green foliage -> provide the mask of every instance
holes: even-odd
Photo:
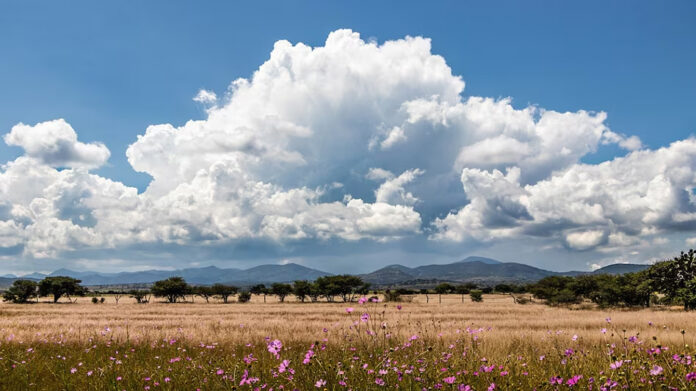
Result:
[[[238,292],[239,288],[235,286],[217,283],[210,287],[210,292],[214,295],[218,296],[222,299],[223,303],[228,303],[229,297],[234,295]]]
[[[85,288],[80,285],[81,281],[70,277],[62,276],[57,276],[53,277],[45,277],[39,284],[39,296],[46,296],[53,295],[53,302],[56,303],[63,295],[69,298],[72,296],[84,296],[86,292]]]
[[[482,297],[483,292],[480,290],[471,290],[469,294],[472,301],[473,302],[482,302],[483,300],[483,295]]]
[[[148,297],[151,293],[149,290],[145,289],[141,290],[132,290],[128,293],[130,297],[135,299],[138,304],[143,304],[149,302]]]
[[[669,302],[683,304],[685,310],[691,310],[696,309],[696,302],[693,297],[696,295],[694,281],[696,278],[696,252],[692,249],[686,253],[681,252],[680,256],[670,261],[659,262],[648,269],[647,274],[652,283],[652,287],[657,291],[664,294]]]
[[[312,283],[305,280],[298,280],[293,283],[292,292],[297,298],[299,301],[304,302],[310,295],[312,291]]]
[[[13,303],[28,303],[32,299],[37,297],[38,293],[37,289],[38,285],[35,281],[29,280],[19,280],[15,280],[12,285],[7,291],[3,293],[3,301],[9,301]]]
[[[243,291],[239,293],[238,298],[238,302],[241,303],[246,303],[250,301],[251,299],[251,293],[246,291]]]
[[[156,297],[164,297],[170,303],[176,303],[178,299],[184,299],[186,295],[192,292],[192,288],[186,282],[182,277],[172,277],[164,280],[156,281],[153,285],[151,289],[152,294]]]
[[[603,274],[590,274],[574,277],[554,276],[545,278],[528,287],[535,297],[545,300],[548,304],[564,304],[579,303],[585,298],[602,307],[622,306],[629,307],[649,307],[655,300],[655,292],[662,292],[668,297],[668,301],[677,301],[684,304],[687,309],[687,301],[693,289],[688,287],[688,281],[678,276],[688,275],[689,260],[694,254],[690,251],[690,255],[682,253],[681,259],[656,264],[644,271],[619,275]]]
[[[293,288],[290,284],[282,283],[273,283],[270,290],[271,294],[276,295],[278,298],[280,302],[284,302],[286,296],[292,293],[293,292]]]
[[[91,301],[93,304],[97,304],[99,303],[99,299],[96,297],[92,297]]]
[[[333,302],[335,297],[338,296],[345,302],[353,301],[354,296],[358,294],[358,290],[364,291],[369,289],[359,277],[350,275],[337,275],[335,276],[326,276],[318,278],[315,283],[320,294],[326,298],[328,302]]]
[[[210,298],[214,296],[216,294],[214,290],[211,286],[198,286],[194,288],[194,290],[195,294],[199,295],[205,299],[206,303],[208,303]]]
[[[434,289],[437,294],[444,294],[451,293],[455,291],[455,287],[452,285],[448,283],[442,283],[438,285],[437,285]]]

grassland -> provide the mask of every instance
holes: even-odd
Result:
[[[421,295],[409,303],[278,303],[270,296],[265,304],[260,296],[245,304],[206,303],[198,297],[195,303],[166,304],[162,303],[134,304],[132,299],[122,298],[118,304],[109,296],[104,304],[92,304],[86,297],[73,304],[0,305],[0,389],[140,390],[145,389],[397,389],[571,389],[696,389],[696,365],[692,360],[696,329],[696,314],[673,310],[572,310],[536,304],[517,305],[505,295],[486,295],[483,303],[473,303],[457,295],[431,296],[428,304]]]

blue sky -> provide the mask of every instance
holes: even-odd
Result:
[[[330,32],[349,28],[366,41],[385,42],[411,36],[431,38],[431,54],[442,56],[453,73],[467,83],[461,97],[511,98],[515,110],[531,105],[557,112],[607,112],[604,124],[618,135],[639,137],[642,150],[652,151],[691,136],[696,128],[696,5],[692,2],[586,2],[571,4],[548,1],[530,2],[440,2],[424,5],[413,2],[287,2],[201,3],[161,1],[102,4],[16,1],[0,4],[0,127],[4,135],[20,122],[31,125],[63,117],[84,143],[102,142],[110,152],[109,160],[92,168],[90,173],[145,191],[153,176],[133,170],[125,151],[149,125],[166,123],[179,127],[191,119],[204,120],[208,117],[207,105],[191,100],[201,88],[223,96],[233,79],[250,77],[267,60],[275,42],[282,39],[315,47],[323,46]],[[364,260],[361,268],[369,268],[378,258],[382,263],[443,261],[474,253],[510,258],[523,254],[519,260],[555,269],[588,268],[592,263],[626,259],[621,253],[638,252],[631,258],[641,262],[679,250],[692,235],[690,226],[646,226],[640,240],[656,240],[663,245],[652,253],[640,249],[614,248],[602,250],[618,220],[582,231],[580,222],[563,235],[566,245],[543,251],[546,236],[522,253],[514,244],[528,233],[491,239],[489,235],[444,244],[432,241],[431,221],[465,205],[472,196],[462,191],[458,173],[451,186],[462,193],[431,207],[424,195],[413,193],[420,201],[413,207],[422,215],[419,233],[386,240],[361,237],[358,244],[344,237],[331,237],[328,242],[309,236],[300,242],[281,239],[269,244],[259,236],[229,244],[224,234],[213,243],[187,238],[182,246],[193,253],[217,254],[194,262],[232,265],[288,259],[329,270],[349,270],[352,253]],[[150,243],[84,245],[62,244],[40,256],[27,251],[26,236],[10,247],[6,270],[49,270],[59,266],[131,268],[154,266],[172,243],[160,238]],[[576,163],[597,164],[629,153],[617,143],[598,142],[596,150],[581,154]],[[570,247],[568,235],[599,231],[606,237],[590,246]],[[24,155],[22,144],[0,145],[0,161],[7,162]],[[367,201],[376,184],[356,184],[350,193]],[[318,186],[318,179],[303,183],[299,180],[281,187]],[[168,264],[187,265],[189,261],[167,253]],[[329,193],[322,196],[334,201],[346,195]],[[678,213],[690,213],[690,205],[682,206]],[[274,180],[260,175],[266,184]]]

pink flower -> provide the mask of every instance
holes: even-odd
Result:
[[[281,341],[277,339],[268,343],[267,348],[267,350],[277,358],[279,358],[279,352],[281,351],[282,347],[283,346]]]
[[[165,377],[164,380],[165,383],[168,383],[172,380],[168,377]]]
[[[448,384],[454,384],[455,380],[456,382],[456,378],[455,376],[451,376],[443,379],[443,383],[444,382]]]
[[[363,304],[367,302],[368,300],[367,298],[363,297],[361,297],[358,301],[359,304]]]
[[[696,372],[691,372],[686,375],[686,380],[689,381],[696,381]]]
[[[370,316],[369,315],[368,313],[363,313],[365,314],[362,314],[360,319],[361,319],[362,322],[366,322],[368,321]]]
[[[318,388],[320,388],[326,385],[326,381],[322,379],[320,379],[315,383],[315,387]]]
[[[216,373],[218,375],[222,375],[224,374],[224,370],[220,369],[218,369]]]
[[[400,305],[398,305],[396,306],[397,310],[401,310],[402,308],[402,306]]]
[[[655,365],[654,365],[652,369],[650,371],[650,375],[655,376],[657,376],[663,373],[663,369],[661,366]]]
[[[619,361],[614,362],[610,364],[611,369],[613,369],[615,370],[619,368],[623,365],[624,361],[623,360],[619,360]]]
[[[351,313],[355,310],[354,309],[353,307],[348,307],[344,310],[346,310],[346,312],[350,314]]]
[[[458,388],[459,391],[472,391],[472,388],[468,385],[460,384]]]
[[[75,368],[71,368],[70,373],[73,374],[77,372],[77,369]]]
[[[93,373],[93,371],[91,370],[87,372],[87,376],[91,376]]]
[[[573,341],[577,341],[578,337],[577,335],[573,335],[572,339]]]
[[[304,365],[309,364],[310,361],[312,357],[314,357],[315,354],[313,350],[311,349],[309,349],[305,355],[303,362]]]
[[[286,371],[288,367],[290,362],[287,360],[283,360],[279,366],[278,370],[280,374]]]
[[[380,378],[376,378],[375,380],[375,384],[379,385],[380,386],[384,386],[385,384],[384,380]]]
[[[495,390],[496,386],[495,383],[491,383],[487,390],[490,391],[491,391]]]
[[[572,387],[576,385],[579,381],[579,380],[583,378],[583,376],[581,375],[576,375],[571,378],[570,378],[566,381],[566,385],[567,385],[570,387]]]

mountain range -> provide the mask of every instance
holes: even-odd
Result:
[[[639,271],[650,266],[642,264],[613,264],[591,272],[572,271],[566,272],[555,272],[515,262],[503,262],[489,258],[472,256],[454,263],[425,265],[412,268],[397,264],[384,267],[370,273],[358,275],[365,281],[375,286],[387,286],[430,285],[440,282],[471,282],[483,285],[490,285],[500,283],[530,283],[548,276],[559,275],[573,276],[583,274],[620,274]],[[49,274],[33,273],[19,277],[8,275],[0,276],[0,287],[10,285],[16,278],[25,278],[39,280],[47,276],[68,276],[82,280],[83,285],[94,286],[103,285],[147,284],[174,276],[181,276],[189,283],[199,285],[208,285],[216,283],[226,283],[245,286],[258,283],[291,282],[297,280],[314,280],[319,277],[331,274],[293,263],[261,265],[247,269],[208,267],[171,270],[149,270],[134,272],[106,273],[87,271],[77,271],[66,269],[59,269]]]

